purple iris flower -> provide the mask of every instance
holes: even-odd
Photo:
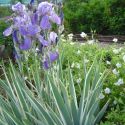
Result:
[[[12,34],[13,29],[14,28],[10,27],[6,29],[5,30],[3,33],[4,36],[8,36]]]
[[[12,10],[18,12],[22,12],[26,10],[26,9],[25,5],[21,4],[20,2],[16,3],[18,4],[12,5]]]
[[[49,16],[45,15],[44,17],[43,15],[41,22],[40,21],[40,26],[43,30],[50,29],[51,28],[51,24],[49,20]]]
[[[44,69],[49,69],[50,68],[49,61],[47,59],[43,61],[43,65]]]
[[[59,53],[57,51],[55,52],[50,52],[51,49],[52,51],[52,43],[56,43],[58,37],[56,33],[55,32],[51,32],[52,24],[53,23],[57,23],[55,24],[59,25],[61,24],[61,20],[59,16],[55,13],[53,4],[52,4],[48,2],[41,2],[35,10],[33,10],[32,5],[32,4],[34,1],[35,0],[30,0],[30,7],[27,9],[25,5],[24,5],[19,2],[15,5],[12,6],[12,10],[14,11],[13,17],[12,15],[13,22],[12,26],[6,29],[3,33],[4,36],[8,36],[12,34],[13,40],[14,41],[17,43],[20,50],[29,50],[32,46],[33,40],[35,41],[39,41],[40,48],[40,52],[38,53],[42,54],[42,57],[45,56],[45,60],[42,61],[44,68],[46,69],[50,68],[53,62],[59,57]],[[19,55],[16,55],[15,53],[15,57],[18,58]],[[46,50],[41,48],[45,48],[46,46]],[[45,38],[43,37],[46,36]],[[46,35],[47,33],[47,37]],[[37,46],[37,43],[36,44]]]
[[[25,26],[20,26],[19,29],[20,34],[23,36],[27,35],[28,33],[28,31],[27,31]]]
[[[49,14],[52,10],[52,4],[51,4],[47,2],[41,2],[38,6],[38,11],[40,15],[44,15]]]
[[[56,43],[56,40],[58,36],[57,35],[55,32],[50,32],[49,39],[52,43]]]
[[[39,35],[38,38],[41,44],[45,47],[49,46],[49,42],[44,39],[43,36]]]
[[[61,18],[53,11],[51,12],[49,17],[51,21],[59,25],[61,24]]]
[[[31,15],[31,21],[33,25],[38,23],[38,14],[37,13],[33,13],[35,14]]]
[[[32,44],[31,38],[27,37],[25,37],[24,40],[24,42],[20,44],[20,49],[23,50],[27,50],[31,48]]]
[[[60,54],[56,51],[57,52],[51,52],[49,56],[50,61],[51,63],[58,59],[59,55]]]
[[[19,31],[22,36],[27,36],[25,35],[33,36],[40,32],[41,31],[40,27],[36,25],[35,25],[30,24],[26,25],[19,27]]]
[[[41,30],[39,26],[37,25],[35,25],[29,24],[27,27],[28,34],[31,36],[33,36],[40,32]]]
[[[59,56],[58,52],[51,52],[49,55],[49,59],[46,58],[43,62],[43,65],[44,69],[49,69],[51,65],[51,63],[53,63],[56,59],[57,61],[57,59]]]
[[[21,15],[16,16],[13,20],[14,20],[14,26],[19,28],[21,26],[26,25],[26,24],[31,22],[30,15],[29,17],[28,13],[24,13]]]
[[[17,30],[14,30],[12,34],[13,40],[14,42],[19,43],[19,40],[17,34]]]
[[[23,24],[20,17],[18,16],[13,19],[15,27],[16,26],[17,27]]]

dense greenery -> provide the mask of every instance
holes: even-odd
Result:
[[[125,26],[125,10],[124,5],[125,7],[125,1],[123,0],[89,0],[85,1],[79,0],[69,0],[65,3],[64,7],[65,19],[65,27],[68,32],[70,32],[79,33],[83,31],[86,32],[90,32],[92,28],[92,30],[96,30],[97,33],[104,34],[125,34],[125,30],[124,32]]]
[[[101,70],[100,75],[103,70],[106,69],[108,70],[108,74],[104,83],[103,91],[102,92],[104,95],[105,96],[101,103],[101,105],[108,99],[110,99],[110,104],[108,109],[103,120],[104,122],[101,123],[101,125],[116,125],[125,124],[124,120],[125,96],[125,89],[124,91],[125,84],[118,85],[114,84],[121,78],[123,79],[123,83],[125,81],[124,70],[125,67],[123,58],[125,53],[125,50],[123,46],[122,48],[115,45],[105,46],[107,47],[102,47],[98,44],[95,44],[91,45],[86,43],[86,44],[75,43],[69,42],[66,41],[64,45],[63,43],[64,49],[64,57],[63,68],[67,67],[68,62],[69,63],[73,71],[73,74],[75,79],[76,87],[79,88],[79,87],[77,86],[82,85],[82,81],[84,80],[83,69],[83,64],[82,66],[83,58],[87,59],[86,60],[86,63],[88,67],[91,65],[95,56],[97,57],[97,60],[102,60],[101,65]],[[108,94],[104,93],[106,88],[110,88],[110,93]],[[116,76],[113,72],[114,68],[115,69],[120,73],[117,75]],[[118,63],[122,66],[120,67],[116,67],[118,66],[117,62]],[[80,93],[78,89],[78,98]],[[119,123],[121,124],[116,124]]]
[[[12,50],[13,52],[12,48],[13,50],[13,44],[11,35],[10,37],[5,37],[3,36],[3,32],[9,25],[4,21],[6,20],[0,20],[0,45],[4,45],[5,47],[4,51],[3,53],[1,49],[0,52],[0,58],[3,57],[3,58],[7,58],[8,56],[12,56]]]
[[[7,17],[5,16],[10,16],[10,15],[12,12],[10,8],[11,7],[8,7],[0,6],[0,18]]]
[[[12,12],[10,8],[11,7],[0,6],[0,45],[1,45],[5,44],[8,45],[8,43],[12,43],[12,41],[11,37],[5,38],[3,35],[3,31],[10,25],[7,23],[7,19],[12,13]]]
[[[111,46],[104,48],[101,47],[97,44],[91,44],[86,43],[86,44],[75,43],[63,39],[59,46],[59,50],[62,56],[62,62],[58,61],[58,62],[53,64],[53,67],[49,73],[48,71],[43,75],[44,71],[40,69],[40,64],[37,59],[31,52],[31,54],[25,53],[27,59],[22,63],[23,69],[19,73],[15,70],[11,69],[7,74],[8,70],[3,73],[7,75],[6,80],[11,78],[11,80],[7,83],[13,86],[9,86],[13,88],[20,89],[19,93],[16,89],[17,95],[22,93],[27,99],[28,112],[24,111],[27,109],[23,108],[23,111],[26,116],[24,122],[23,119],[24,115],[20,120],[26,124],[30,124],[30,119],[35,119],[34,124],[38,123],[43,120],[41,116],[41,118],[37,117],[39,113],[43,113],[45,111],[36,112],[39,110],[37,109],[40,105],[39,109],[44,104],[41,99],[46,98],[47,104],[50,97],[46,91],[51,91],[47,87],[45,91],[41,89],[40,85],[46,87],[50,86],[54,84],[60,84],[60,82],[65,84],[65,89],[63,85],[59,87],[59,92],[62,92],[60,97],[57,97],[58,91],[54,88],[54,92],[52,89],[53,96],[51,97],[53,103],[53,99],[58,98],[59,101],[62,97],[66,97],[64,91],[70,91],[69,86],[70,85],[69,81],[71,80],[68,74],[70,67],[72,72],[72,78],[75,89],[77,99],[78,103],[79,103],[83,86],[85,83],[86,78],[85,78],[83,62],[84,62],[86,66],[86,70],[88,71],[93,63],[93,60],[96,56],[96,61],[100,63],[100,67],[96,66],[92,71],[90,83],[93,83],[94,75],[97,71],[96,77],[102,76],[102,73],[105,69],[107,72],[107,76],[104,82],[103,88],[101,92],[104,96],[100,104],[101,108],[109,99],[110,101],[109,106],[107,111],[104,116],[100,125],[117,125],[117,123],[121,124],[125,124],[124,114],[124,110],[125,106],[124,97],[125,93],[124,89],[125,85],[123,84],[119,85],[115,85],[115,83],[119,78],[123,78],[123,81],[125,81],[124,70],[125,65],[124,64],[124,56],[125,52],[124,47],[120,48],[116,46]],[[3,112],[7,119],[2,119],[3,122],[15,122],[18,118],[8,112],[7,108],[3,107],[4,108]],[[1,81],[1,85],[5,90],[12,89],[5,85],[6,83],[5,81]],[[50,118],[55,117],[52,110],[49,112],[46,107],[45,110],[48,114]],[[15,100],[21,99],[21,102],[16,103],[21,103],[25,107],[22,97],[18,96]],[[119,75],[114,74],[112,71],[115,67],[118,72],[119,70]],[[7,102],[8,106],[12,107],[14,103]],[[105,90],[107,88],[111,89],[109,93],[106,93]],[[117,62],[121,64],[121,68],[116,66]],[[17,105],[13,111],[18,109],[21,105]],[[17,81],[14,87],[12,83],[11,81]],[[7,95],[10,99],[9,93],[10,94],[8,90]],[[51,105],[54,109],[54,105],[50,103],[50,107]],[[17,76],[13,76],[15,71]],[[22,112],[19,110],[18,115]],[[26,83],[29,86],[25,86]],[[22,88],[16,88],[20,86]],[[1,106],[4,102],[1,102]],[[44,121],[47,122],[47,119]],[[59,63],[59,67],[57,66]],[[40,76],[37,74],[41,74]],[[33,86],[31,86],[33,82]],[[28,95],[25,93],[29,93]],[[99,96],[99,92],[97,95]],[[37,95],[39,98],[37,99]],[[34,97],[36,98],[34,101]],[[37,102],[40,104],[39,106]],[[57,104],[58,106],[61,104]],[[46,115],[42,114],[40,115]],[[58,109],[61,110],[63,109]],[[87,125],[89,124],[84,124]],[[57,113],[58,116],[58,112]]]
[[[108,105],[108,101],[103,108],[100,108],[100,100],[99,95],[101,91],[103,86],[104,76],[105,72],[101,77],[99,74],[99,66],[96,59],[89,69],[84,65],[84,78],[83,87],[80,88],[81,92],[80,97],[79,95],[80,100],[78,99],[77,94],[77,87],[74,86],[74,81],[71,69],[67,67],[67,70],[62,70],[62,63],[61,58],[58,62],[51,70],[45,71],[42,72],[39,61],[35,56],[31,55],[34,59],[34,64],[30,64],[30,70],[28,70],[29,66],[27,64],[27,72],[28,74],[27,79],[23,70],[15,69],[15,67],[11,62],[9,70],[6,70],[6,67],[2,66],[4,73],[5,79],[0,81],[0,85],[5,91],[4,95],[0,96],[0,108],[1,106],[0,115],[0,124],[3,125],[5,124],[14,125],[42,125],[94,125],[99,122],[103,115]],[[41,73],[43,73],[45,77],[41,77]],[[94,80],[92,84],[91,83],[92,80]]]
[[[104,121],[99,124],[101,125],[125,125],[125,112],[123,109],[122,111],[118,108],[120,107],[116,107],[116,109],[112,108],[111,110],[107,115]]]

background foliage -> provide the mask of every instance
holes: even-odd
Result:
[[[4,37],[3,35],[3,31],[9,26],[4,20],[0,20],[0,45],[4,45],[5,47],[5,49],[4,50],[0,50],[0,58],[4,58],[4,59],[8,57],[8,56],[12,56],[13,50],[13,46],[12,37],[11,36],[7,37]]]
[[[12,12],[10,8],[11,7],[6,6],[8,7],[4,6],[0,6],[0,18],[7,17],[5,16],[10,16],[10,15]]]
[[[125,30],[124,32],[125,26],[125,10],[124,5],[125,7],[125,1],[123,0],[100,0],[102,1],[98,0],[69,0],[67,1],[66,1],[64,6],[65,20],[65,27],[68,32],[70,32],[79,33],[83,31],[86,32],[90,32],[91,29],[97,31],[97,33],[104,34],[125,34]]]

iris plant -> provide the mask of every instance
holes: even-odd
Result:
[[[55,43],[56,45],[56,41],[58,36],[56,32],[52,31],[53,24],[55,24],[59,27],[61,24],[61,20],[59,16],[57,14],[54,9],[55,5],[51,3],[47,2],[43,2],[39,3],[37,8],[32,7],[32,4],[29,8],[19,2],[16,4],[11,6],[14,13],[11,18],[12,24],[11,26],[6,29],[3,33],[4,36],[7,36],[12,35],[14,43],[14,46],[18,48],[20,51],[25,50],[25,51],[30,49],[33,48],[34,45],[39,45],[39,48],[47,50],[46,52],[42,52],[42,61],[45,69],[47,69],[50,67],[51,63],[55,61],[58,57],[59,56],[58,51],[53,50],[52,48]],[[36,43],[38,44],[35,44]]]

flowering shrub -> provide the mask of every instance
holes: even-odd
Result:
[[[106,114],[110,115],[110,108],[112,107],[115,109],[118,105],[120,108],[121,113],[125,106],[125,97],[124,99],[125,93],[125,79],[124,72],[125,74],[124,68],[125,70],[125,63],[124,65],[125,59],[125,47],[120,45],[108,45],[105,47],[101,47],[103,46],[95,43],[91,44],[87,43],[81,43],[68,41],[63,38],[62,41],[61,49],[63,45],[64,47],[64,52],[63,69],[66,69],[68,63],[69,63],[71,68],[73,71],[74,79],[77,90],[78,98],[80,94],[80,89],[79,89],[82,84],[84,80],[83,64],[83,60],[84,58],[87,68],[88,66],[89,68],[93,61],[93,59],[96,55],[98,62],[100,59],[101,70],[100,75],[102,75],[102,71],[106,70],[104,69],[108,70],[107,76],[104,82],[104,84],[102,92],[100,94],[100,99],[102,99],[101,105],[108,99],[112,100],[110,102],[109,109]],[[85,35],[82,32],[83,36]]]
[[[33,6],[30,6],[29,8],[19,2],[15,5],[12,5],[12,9],[14,13],[9,20],[10,22],[11,20],[12,25],[3,32],[4,36],[8,36],[12,34],[13,39],[14,43],[15,50],[15,56],[16,58],[21,56],[20,54],[22,50],[27,50],[39,47],[38,51],[42,53],[42,61],[45,69],[47,69],[50,67],[51,63],[57,59],[59,55],[57,50],[55,51],[53,46],[56,44],[58,35],[53,31],[52,30],[53,25],[54,23],[58,25],[58,27],[61,23],[61,20],[59,16],[56,13],[54,9],[54,4],[46,2],[41,2],[38,6],[38,7],[34,9]]]

